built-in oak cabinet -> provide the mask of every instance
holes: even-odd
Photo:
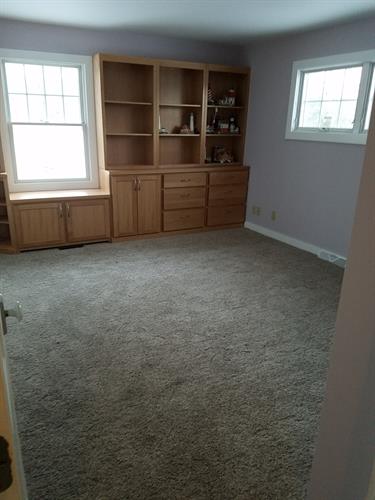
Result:
[[[89,200],[64,200],[21,203],[13,206],[16,227],[18,246],[21,250],[54,246],[62,246],[75,243],[108,240],[110,236],[109,199],[91,199]]]

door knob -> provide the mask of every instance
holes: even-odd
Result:
[[[4,310],[6,318],[7,317],[12,317],[16,318],[19,322],[23,319],[22,307],[19,301],[17,301],[13,309],[6,309]]]
[[[12,309],[5,309],[2,296],[0,293],[0,320],[2,327],[3,333],[6,334],[7,332],[6,318],[10,317],[14,317],[19,321],[21,321],[23,316],[22,313],[22,309],[21,305],[19,301],[17,301],[14,308]]]

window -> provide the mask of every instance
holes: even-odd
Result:
[[[93,115],[93,104],[91,66],[91,59],[87,57],[44,54],[37,53],[32,56],[4,55],[0,51],[3,93],[5,110],[2,131],[7,138],[7,146],[5,153],[11,188],[15,190],[61,189],[77,189],[98,186]]]
[[[366,51],[358,53],[297,62],[293,64],[292,82],[287,122],[286,139],[293,139],[352,143],[365,144],[366,142],[373,100],[375,80],[374,74],[375,60],[375,51]]]

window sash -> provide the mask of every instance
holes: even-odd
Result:
[[[314,132],[353,133],[356,124],[358,108],[358,104],[361,88],[361,83],[360,83],[356,104],[356,109],[353,122],[353,128],[327,127],[303,127],[299,125],[301,117],[303,92],[306,74],[316,73],[324,71],[330,71],[340,69],[349,69],[358,67],[362,68],[361,82],[362,82],[364,68],[362,64],[353,64],[351,65],[346,65],[325,67],[302,70],[300,72],[300,76],[297,101],[297,105],[295,119],[295,125],[294,130],[304,132],[302,131]],[[329,101],[345,102],[345,100],[339,99],[332,99]],[[316,102],[324,103],[328,101],[316,99]]]
[[[86,124],[66,124],[58,123],[54,124],[48,123],[13,123],[9,122],[8,127],[8,133],[10,140],[10,151],[12,160],[14,181],[16,184],[35,183],[46,183],[57,182],[55,183],[71,182],[88,181],[90,178],[89,151],[88,129]],[[30,180],[20,179],[16,159],[16,152],[13,128],[14,125],[39,126],[56,126],[69,127],[73,126],[82,128],[83,142],[85,161],[85,176],[77,178],[67,177],[49,179],[47,178],[41,178]]]

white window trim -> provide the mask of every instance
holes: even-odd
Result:
[[[366,107],[368,100],[368,87],[370,83],[369,73],[371,64],[375,63],[375,50],[370,50],[345,54],[340,54],[326,57],[297,61],[293,63],[288,111],[285,138],[295,140],[328,142],[352,144],[366,144],[367,140],[367,131],[361,131],[361,125],[364,121],[366,113]],[[354,129],[349,131],[333,130],[319,131],[315,129],[305,130],[296,128],[299,99],[303,72],[322,69],[347,66],[355,66],[357,65],[364,65],[360,86],[355,121]]]
[[[74,190],[99,188],[99,179],[97,153],[96,131],[93,76],[92,58],[88,56],[42,52],[0,49],[1,74],[0,83],[0,134],[2,141],[4,159],[10,191],[15,192],[55,190]],[[4,60],[22,63],[79,65],[82,73],[82,94],[81,99],[83,106],[83,113],[86,118],[87,128],[87,157],[88,179],[68,179],[60,181],[53,180],[21,181],[16,180],[16,168],[8,125],[8,113],[4,91],[5,75],[2,69]]]

